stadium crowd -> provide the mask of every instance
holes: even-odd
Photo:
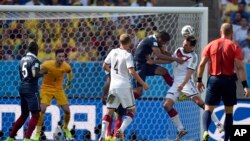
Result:
[[[244,62],[246,63],[250,63],[250,0],[221,0],[220,6],[221,10],[222,18],[222,22],[225,22],[233,24],[234,35],[234,39],[236,43],[240,44],[239,45],[242,49],[244,56]]]
[[[102,61],[110,49],[117,47],[119,34],[128,33],[132,35],[133,39],[131,47],[132,48],[143,38],[151,33],[155,30],[154,23],[150,18],[124,16],[125,17],[113,18],[98,18],[74,19],[50,19],[38,20],[34,19],[26,20],[0,20],[0,60],[20,60],[25,53],[28,44],[31,40],[35,40],[39,46],[39,52],[38,57],[41,61],[54,58],[54,50],[58,48],[64,48],[67,53],[67,59],[74,61],[95,61],[97,60]],[[5,4],[9,5],[13,4],[30,5],[78,5],[117,6],[154,6],[157,2],[157,0],[137,0],[133,1],[123,0],[60,0],[45,0],[41,1],[37,0],[27,1],[29,0],[2,0],[0,4]]]

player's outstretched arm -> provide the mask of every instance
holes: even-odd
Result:
[[[130,68],[128,69],[130,74],[132,75],[135,80],[136,78],[136,82],[137,81],[142,85],[145,90],[148,90],[149,88],[148,84],[145,83],[137,73],[134,68]]]
[[[181,64],[185,62],[186,61],[180,58],[176,58],[168,55],[163,54],[159,48],[153,47],[152,50],[153,48],[153,52],[155,55],[156,56],[160,59],[162,60],[175,61],[176,61],[176,62]]]
[[[169,64],[173,62],[173,61],[166,60],[156,59],[152,60],[154,59],[147,59],[147,63],[150,64]]]

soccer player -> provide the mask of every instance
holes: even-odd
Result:
[[[135,101],[134,97],[132,93],[132,88],[130,84],[130,75],[131,75],[142,85],[145,90],[149,89],[149,87],[140,77],[135,71],[134,69],[134,65],[133,61],[132,54],[128,51],[131,43],[131,39],[128,34],[122,34],[119,39],[120,45],[120,47],[116,49],[111,50],[111,51],[106,58],[104,62],[103,66],[105,70],[111,73],[111,80],[107,102],[107,111],[104,117],[103,116],[102,124],[101,137],[100,135],[99,141],[104,141],[107,126],[111,123],[111,119],[113,114],[115,110],[120,104],[125,108],[127,109],[126,117],[123,121],[121,126],[118,130],[116,136],[116,137],[121,139],[124,140],[123,132],[129,125],[132,121],[134,116],[135,110]]]
[[[193,80],[193,74],[196,68],[198,63],[198,59],[197,55],[194,51],[194,48],[196,44],[196,40],[194,36],[189,36],[185,38],[183,43],[183,47],[178,47],[173,55],[175,57],[183,58],[182,59],[186,61],[182,64],[179,64],[175,62],[173,63],[174,69],[173,67],[174,73],[174,82],[172,86],[170,88],[167,93],[165,102],[163,103],[164,108],[171,118],[174,124],[177,128],[178,132],[176,139],[176,140],[180,140],[187,132],[179,118],[178,113],[173,107],[173,106],[177,99],[180,95],[184,95],[190,97],[194,103],[195,103],[204,110],[204,102],[199,95],[199,93],[194,84],[195,84]],[[163,60],[150,60],[149,63],[165,63],[167,62]],[[217,117],[214,114],[212,118],[218,121]],[[217,125],[221,127],[221,124]],[[170,62],[168,61],[167,61],[168,64]]]
[[[208,141],[209,139],[208,129],[211,122],[211,115],[216,105],[220,105],[219,104],[222,99],[224,105],[226,117],[225,116],[224,127],[225,132],[224,141],[228,141],[230,138],[230,130],[233,123],[233,107],[237,104],[236,87],[236,75],[234,71],[236,67],[236,70],[239,77],[242,82],[243,88],[244,88],[245,96],[250,96],[250,92],[247,84],[245,70],[243,62],[243,56],[242,52],[240,48],[237,44],[232,41],[233,34],[233,30],[232,25],[228,23],[225,23],[221,25],[220,31],[221,37],[217,39],[210,42],[204,49],[202,53],[202,58],[200,63],[198,67],[197,76],[197,89],[201,92],[205,89],[204,85],[202,82],[202,76],[206,65],[209,61],[209,73],[210,77],[208,79],[206,92],[205,103],[205,111],[203,114],[203,129],[204,127],[203,141]]]
[[[31,118],[29,122],[27,130],[24,136],[24,141],[29,141],[33,131],[38,121],[40,109],[40,102],[38,86],[38,78],[42,76],[45,72],[40,71],[40,62],[37,58],[38,51],[38,47],[37,43],[32,41],[28,46],[28,53],[23,57],[22,58],[19,64],[19,72],[21,80],[20,86],[19,88],[19,92],[21,103],[20,102],[21,108],[21,114],[20,116],[14,124],[10,133],[9,136],[6,141],[14,141],[15,139],[16,134],[21,127],[22,127],[26,120],[29,116],[29,112],[31,112]]]
[[[72,136],[67,126],[69,122],[70,118],[70,110],[68,100],[63,87],[64,74],[68,74],[68,81],[66,85],[65,89],[69,89],[70,88],[73,75],[70,65],[64,61],[65,59],[65,53],[63,49],[57,49],[55,52],[55,60],[48,60],[44,62],[41,66],[41,70],[43,70],[47,72],[47,73],[48,74],[44,75],[43,80],[40,91],[41,95],[41,110],[39,120],[37,124],[37,131],[35,135],[34,140],[39,140],[40,136],[41,129],[43,124],[44,116],[46,109],[51,103],[52,99],[55,98],[57,102],[62,108],[64,112],[64,119],[63,126],[62,128],[65,133],[66,137],[71,140]]]
[[[182,59],[173,57],[167,52],[163,49],[165,44],[170,40],[170,35],[166,32],[162,31],[144,38],[138,45],[135,51],[134,57],[135,65],[136,70],[140,77],[145,81],[147,75],[148,76],[159,75],[163,76],[164,79],[166,83],[170,86],[172,86],[173,80],[172,78],[166,69],[158,65],[154,64],[148,64],[147,61],[149,57],[153,54],[155,56],[160,59],[165,60],[175,61],[179,63],[183,63],[184,62]],[[134,92],[135,98],[139,98],[142,94],[142,86],[138,83],[137,83],[135,89],[134,87]]]

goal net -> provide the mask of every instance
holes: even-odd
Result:
[[[17,119],[20,114],[18,87],[19,83],[18,66],[18,60],[25,54],[28,42],[35,40],[39,46],[39,51],[38,58],[42,61],[49,59],[54,59],[54,50],[58,48],[64,48],[67,55],[67,60],[70,64],[73,70],[74,76],[71,89],[66,92],[69,99],[71,114],[71,119],[69,125],[70,130],[75,125],[76,136],[75,137],[78,141],[84,138],[97,139],[99,135],[98,129],[105,109],[101,100],[102,89],[105,82],[105,74],[102,68],[102,62],[110,49],[118,47],[118,37],[123,33],[129,33],[132,37],[132,43],[131,50],[135,49],[139,41],[148,35],[152,34],[156,31],[167,31],[171,36],[170,43],[166,46],[166,50],[172,52],[178,47],[182,46],[183,38],[181,35],[181,28],[185,25],[192,25],[195,29],[195,35],[198,40],[196,51],[200,58],[201,48],[207,43],[207,8],[201,7],[137,7],[94,7],[34,6],[0,6],[0,103],[0,129],[8,136],[12,123]],[[143,97],[136,101],[137,106],[135,119],[125,132],[127,140],[134,138],[151,141],[174,140],[177,131],[168,115],[164,110],[162,106],[163,101],[169,86],[165,84],[162,78],[158,76],[147,77],[147,81],[150,86],[150,91],[144,92]],[[200,140],[200,109],[188,99],[187,101],[177,102],[175,106],[188,133],[184,138],[186,140]],[[58,122],[62,119],[63,113],[61,109],[57,106],[54,100],[51,106],[48,107],[44,119],[44,138],[51,140]],[[27,128],[27,124],[21,128],[15,139],[23,139],[24,130]],[[172,68],[171,64],[162,65],[172,74]]]

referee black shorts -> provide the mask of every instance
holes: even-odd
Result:
[[[237,104],[236,87],[235,76],[230,76],[220,75],[218,76],[211,76],[208,78],[206,94],[205,101],[206,104],[212,106],[219,105],[220,101],[222,100],[225,106],[232,106],[236,104]]]

